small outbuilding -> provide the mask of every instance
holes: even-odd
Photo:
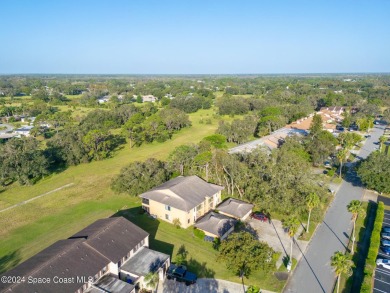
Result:
[[[215,238],[219,238],[222,240],[226,238],[234,229],[234,227],[237,222],[237,220],[233,218],[211,211],[209,213],[205,214],[202,218],[198,220],[194,227],[205,232],[205,236],[210,236]]]
[[[218,205],[216,209],[218,210],[220,214],[223,214],[227,216],[232,217],[238,220],[244,221],[245,220],[249,217],[252,212],[254,205],[250,203],[233,198],[229,198],[224,201],[220,204]]]

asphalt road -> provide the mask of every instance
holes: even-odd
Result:
[[[341,185],[322,222],[318,228],[301,260],[290,278],[284,290],[285,293],[295,293],[332,292],[336,276],[330,264],[331,256],[337,251],[345,251],[349,236],[352,231],[352,226],[351,215],[347,210],[347,206],[351,200],[361,200],[364,190],[360,185],[355,173],[349,172]],[[367,141],[358,153],[358,158],[366,158],[370,153],[378,148],[377,143],[384,130],[384,127],[376,125]]]

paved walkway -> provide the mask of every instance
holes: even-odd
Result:
[[[0,213],[14,208],[25,204],[42,197],[50,194],[68,187],[74,185],[74,183],[70,183],[58,188],[51,191],[45,193],[32,198],[18,203],[4,209],[0,210]]]
[[[232,282],[218,279],[212,279],[202,278],[197,280],[197,283],[189,286],[187,286],[183,283],[178,282],[171,280],[160,281],[158,286],[157,293],[244,293],[248,286],[244,286],[241,284]],[[261,290],[261,293],[274,293],[270,291]]]

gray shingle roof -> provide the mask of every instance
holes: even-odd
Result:
[[[196,176],[186,176],[188,177],[179,176],[164,183],[157,187],[140,195],[140,197],[152,200],[181,210],[188,211],[205,201],[206,197],[210,197],[222,189],[224,187],[209,183]]]
[[[5,276],[16,276],[25,277],[26,282],[9,286],[1,287],[6,284],[0,284],[0,292],[16,292],[20,293],[31,292],[47,293],[56,292],[75,292],[85,284],[82,282],[77,282],[77,277],[85,277],[86,281],[90,276],[95,276],[98,272],[109,264],[110,260],[106,258],[85,243],[83,239],[68,239],[64,240],[60,240],[5,274]],[[38,284],[28,284],[28,277],[37,278],[49,278],[50,283]],[[74,281],[67,284],[59,284],[54,283],[54,276],[65,278],[73,278]]]
[[[150,249],[143,246],[138,252],[129,259],[126,263],[122,265],[121,270],[123,270],[138,276],[145,276],[150,272],[154,272],[163,265],[163,264],[170,256],[166,254],[156,251]]]
[[[56,276],[76,279],[83,276],[88,282],[88,277],[94,276],[111,262],[117,263],[122,258],[128,254],[132,249],[149,234],[123,217],[116,217],[99,220],[77,233],[70,238],[65,240],[60,240],[3,275],[8,276],[25,276],[26,280],[29,276],[33,277],[50,278],[51,282],[48,284],[29,284],[26,282],[10,286],[0,282],[0,292],[18,292],[22,293],[29,292],[49,293],[54,292],[75,292],[85,284],[82,282],[76,282],[55,284],[52,279]]]
[[[227,216],[214,212],[210,212],[205,215],[199,220],[197,222],[194,226],[199,229],[221,237],[232,227],[234,226],[237,221],[237,220]]]
[[[135,287],[135,286],[127,283],[119,279],[115,276],[108,274],[99,279],[99,281],[97,282],[85,292],[88,293],[94,293],[113,292],[117,293],[122,292],[127,293],[132,291]]]
[[[249,212],[253,209],[254,205],[237,199],[231,198],[229,198],[223,202],[219,205],[218,205],[216,209],[222,212],[233,216],[237,218],[241,218],[243,217]]]
[[[114,217],[112,218],[100,219],[90,225],[84,229],[78,232],[70,238],[85,238],[87,244],[98,251],[113,262],[116,263],[122,258],[134,247],[146,237],[149,235],[148,233],[129,221],[122,217]]]

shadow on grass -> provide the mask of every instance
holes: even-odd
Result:
[[[17,265],[20,261],[21,260],[20,251],[18,250],[16,250],[11,253],[8,254],[1,257],[0,258],[0,273],[3,273],[11,269]]]
[[[216,272],[211,269],[207,268],[206,264],[205,262],[201,263],[191,257],[187,262],[187,267],[189,271],[192,271],[197,273],[198,274],[198,278],[214,278]]]
[[[141,207],[135,207],[130,209],[120,210],[111,217],[117,217],[121,216],[127,219],[136,225],[150,234],[149,239],[150,248],[155,250],[169,255],[172,257],[174,246],[172,244],[155,239],[156,234],[160,223],[159,220],[153,218],[143,211]]]

